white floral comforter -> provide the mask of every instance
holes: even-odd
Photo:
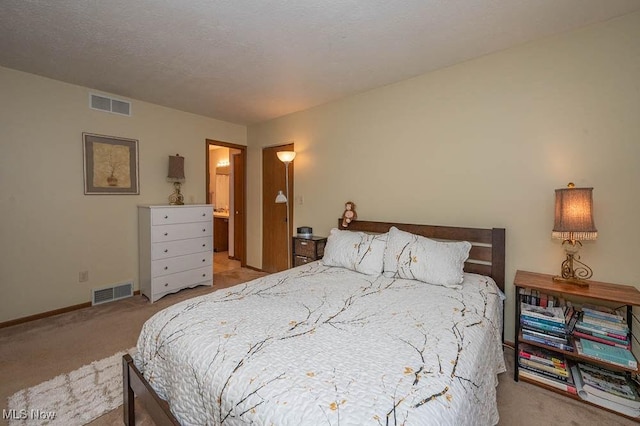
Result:
[[[160,312],[146,322],[139,338],[136,363],[157,393],[169,403],[175,416],[184,425],[488,425],[498,423],[496,403],[497,374],[505,370],[501,345],[502,305],[498,289],[490,278],[466,273],[462,289],[456,290],[417,281],[368,276],[342,268],[328,267],[317,262],[179,303]]]

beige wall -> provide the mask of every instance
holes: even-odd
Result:
[[[594,279],[629,284],[640,284],[635,264],[640,244],[638,216],[640,209],[640,42],[640,12],[607,23],[525,45],[254,126],[249,127],[248,264],[261,264],[260,148],[293,140],[298,154],[295,161],[295,194],[304,196],[304,204],[295,206],[294,226],[311,225],[319,235],[326,235],[339,217],[347,200],[355,201],[360,219],[507,228],[507,339],[513,339],[513,288],[510,284],[517,268],[555,274],[564,255],[559,241],[552,240],[554,190],[572,181],[579,186],[594,186],[595,223],[600,233],[597,241],[584,243],[583,259],[595,269]]]
[[[0,147],[0,180],[2,187],[0,194],[0,291],[1,297],[0,322],[90,301],[91,289],[134,279],[137,289],[137,204],[165,204],[173,186],[166,181],[168,156],[178,153],[185,158],[186,181],[182,189],[187,203],[205,203],[205,138],[246,145],[246,127],[207,118],[133,100],[131,118],[88,109],[88,89],[0,67]],[[83,195],[82,132],[139,139],[140,195]],[[89,282],[78,283],[78,272],[89,270]]]

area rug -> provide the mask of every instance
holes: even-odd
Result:
[[[69,373],[63,374],[33,387],[22,390],[8,398],[8,409],[4,414],[5,420],[8,416],[9,426],[20,425],[62,425],[69,426],[76,425],[81,426],[122,405],[122,356],[126,353],[133,353],[135,347],[127,351],[121,351],[107,358],[93,362]]]

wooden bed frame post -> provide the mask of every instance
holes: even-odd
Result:
[[[133,358],[127,354],[123,356],[123,405],[123,418],[125,426],[135,426],[134,392],[130,385],[130,365],[133,364]]]
[[[123,416],[124,424],[128,426],[135,426],[135,407],[134,396],[137,396],[139,401],[143,404],[147,412],[154,421],[157,426],[180,426],[180,424],[171,412],[168,403],[160,398],[135,365],[133,358],[128,354],[123,355]]]
[[[500,288],[504,291],[505,287],[505,254],[506,250],[505,233],[505,228],[492,228],[492,276]]]

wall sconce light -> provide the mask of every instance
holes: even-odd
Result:
[[[169,164],[167,180],[174,183],[174,192],[169,197],[169,205],[184,205],[184,198],[180,191],[181,185],[185,180],[184,165],[184,158],[177,154],[174,156],[169,156]]]
[[[590,278],[593,274],[592,269],[585,264],[579,261],[578,251],[582,245],[580,240],[594,240],[598,237],[593,218],[593,205],[592,194],[593,188],[575,188],[574,183],[569,183],[567,188],[556,189],[555,208],[555,217],[552,237],[563,240],[562,245],[566,253],[566,257],[561,266],[561,276],[554,277],[554,281],[564,282],[584,286],[589,286],[585,280]]]
[[[289,165],[294,159],[297,153],[293,151],[279,151],[277,153],[278,159],[284,163],[285,167],[286,196],[281,189],[279,190],[275,201],[277,203],[282,203],[286,204],[286,214],[287,236],[287,262],[288,268],[291,268],[291,247],[290,224],[289,190],[289,184],[288,169]]]

